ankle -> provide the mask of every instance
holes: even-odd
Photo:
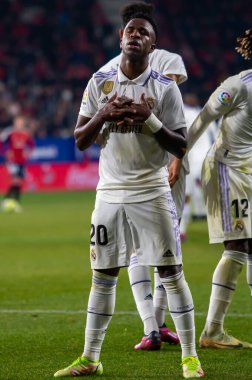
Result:
[[[207,322],[203,332],[207,337],[215,336],[223,333],[224,332],[223,325],[218,323],[211,322]]]

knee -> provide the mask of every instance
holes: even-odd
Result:
[[[249,244],[248,239],[239,239],[241,240],[236,240],[226,241],[224,242],[225,250],[235,251],[240,252],[247,254],[249,253]],[[252,246],[251,247],[252,249]]]
[[[118,277],[120,268],[110,268],[108,269],[96,269],[95,271],[106,275],[114,277]]]
[[[178,274],[182,272],[182,265],[171,265],[169,266],[165,266],[157,267],[160,278],[166,278],[177,275]]]

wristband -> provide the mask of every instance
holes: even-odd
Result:
[[[156,133],[161,129],[163,125],[161,121],[152,113],[150,115],[145,122],[146,125],[148,126],[152,133]]]

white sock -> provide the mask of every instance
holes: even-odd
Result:
[[[193,356],[197,357],[195,341],[194,307],[192,298],[190,290],[184,276],[183,271],[173,276],[165,278],[161,278],[161,281],[167,293],[168,303],[169,309],[175,325],[177,333],[179,337],[181,345],[182,353],[182,359],[186,356]]]
[[[167,297],[166,292],[161,282],[159,274],[157,268],[155,268],[154,273],[154,290],[153,301],[155,313],[156,320],[158,325],[158,327],[162,327],[164,325],[165,321],[165,312],[167,308]]]
[[[85,342],[83,356],[87,357],[91,360],[99,360],[101,348],[106,332],[107,328],[114,312],[116,291],[117,277],[106,275],[93,270],[92,285],[89,297],[88,304],[87,317],[85,333]]]
[[[185,203],[183,210],[183,213],[181,218],[180,227],[180,233],[186,235],[188,225],[191,220],[192,206],[192,204],[190,200],[189,202]]]
[[[128,268],[128,272],[130,283],[135,301],[139,314],[143,322],[144,326],[144,334],[148,336],[150,332],[154,331],[158,331],[158,326],[156,321],[154,308],[153,303],[152,290],[151,283],[150,270],[148,266],[142,266],[138,264],[137,256],[134,254],[131,255],[130,265]]]
[[[247,262],[247,281],[250,289],[251,295],[252,297],[252,254],[250,255],[248,255]]]
[[[217,335],[223,332],[224,319],[227,311],[232,299],[232,297],[236,287],[238,277],[242,269],[243,265],[247,258],[247,254],[242,252],[227,250],[225,250],[214,272],[212,282],[212,289],[209,306],[206,324],[204,330],[207,336],[212,336]]]

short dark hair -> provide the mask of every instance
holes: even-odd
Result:
[[[154,30],[157,40],[158,34],[157,26],[152,14],[154,9],[154,5],[143,2],[136,2],[134,3],[130,3],[124,6],[121,11],[121,16],[123,23],[123,28],[127,25],[129,21],[135,18],[142,18],[148,21],[152,26]]]
[[[252,52],[252,29],[249,29],[245,31],[245,35],[237,38],[237,42],[239,43],[239,46],[235,48],[238,53],[240,53],[245,60],[249,60],[251,56]]]

